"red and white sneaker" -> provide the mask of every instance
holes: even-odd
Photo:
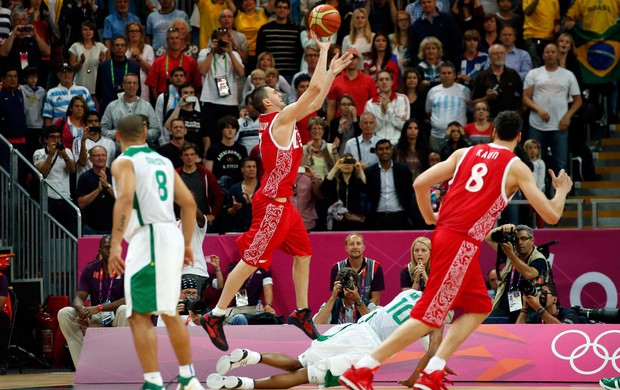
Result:
[[[373,383],[374,372],[378,369],[372,369],[363,367],[359,368],[352,366],[339,377],[339,382],[344,386],[351,390],[373,390],[372,381]]]
[[[433,390],[447,390],[445,383],[452,384],[452,382],[446,379],[446,374],[445,370],[438,370],[429,374],[425,371],[423,371],[417,380],[412,389]]]

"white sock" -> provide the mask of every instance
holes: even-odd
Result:
[[[364,368],[374,369],[380,366],[380,362],[379,362],[369,355],[366,355],[363,357],[356,363],[353,365],[357,368],[361,368],[366,367]]]
[[[446,365],[446,361],[442,359],[435,356],[433,356],[430,360],[426,367],[424,371],[430,374],[431,373],[435,371],[442,370]]]
[[[247,360],[248,364],[256,364],[260,363],[262,359],[262,355],[260,353],[253,351],[248,350],[248,355]]]
[[[179,366],[179,375],[185,378],[190,378],[194,376],[195,376],[195,374],[194,369],[192,364],[188,364],[188,365]]]
[[[225,309],[221,309],[217,307],[215,307],[211,312],[213,315],[219,317],[225,315],[226,311]]]
[[[152,383],[159,386],[163,386],[163,380],[161,376],[160,372],[151,372],[143,374],[145,381]]]

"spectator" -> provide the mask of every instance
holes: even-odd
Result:
[[[495,268],[493,268],[488,271],[487,275],[486,284],[488,288],[488,292],[490,299],[494,299],[495,296],[499,285],[499,280],[497,274],[497,272]]]
[[[61,331],[66,340],[74,366],[77,367],[84,337],[83,332],[85,328],[110,326],[119,327],[128,327],[128,321],[125,310],[124,283],[124,274],[114,277],[108,273],[108,258],[110,250],[110,235],[105,235],[100,241],[98,254],[96,260],[86,265],[82,271],[76,294],[71,305],[61,309],[58,313],[58,323]],[[90,306],[85,305],[88,298]]]
[[[208,45],[209,37],[212,31],[219,27],[220,23],[218,19],[221,11],[228,8],[234,13],[237,9],[233,0],[198,0],[196,3],[200,17],[200,47],[205,49]]]
[[[177,169],[177,171],[186,185],[193,194],[198,208],[206,216],[208,225],[213,225],[217,217],[221,212],[224,201],[224,195],[219,185],[215,176],[211,171],[201,165],[196,165],[197,149],[195,145],[186,142],[180,149],[183,166]],[[214,226],[208,226],[207,230],[212,231]]]
[[[425,38],[421,41],[417,55],[420,61],[416,67],[424,77],[421,83],[426,88],[433,87],[440,83],[440,74],[439,67],[443,64],[442,57],[444,56],[443,45],[437,38],[431,36]]]
[[[71,199],[70,186],[70,174],[75,173],[76,169],[73,155],[70,149],[63,146],[61,142],[61,131],[58,127],[50,126],[44,132],[45,147],[36,151],[33,156],[33,163],[47,181],[49,186],[48,191],[48,210],[50,214],[68,230],[74,233],[73,222],[74,224],[74,212],[66,199]]]
[[[411,173],[407,166],[393,161],[393,148],[389,140],[381,139],[376,144],[376,154],[378,158],[378,163],[371,165],[365,169],[367,184],[367,194],[370,212],[371,226],[377,230],[401,230],[410,227],[413,216],[412,204],[413,196],[412,188],[413,182]]]
[[[247,69],[252,70],[257,67],[257,53],[256,49],[258,33],[261,27],[268,22],[268,13],[265,9],[261,7],[257,9],[255,0],[242,0],[241,7],[234,20],[234,26],[236,31],[243,34],[246,38],[247,50],[247,61],[245,61],[246,67]],[[222,20],[220,16],[220,23],[224,26]],[[269,8],[271,3],[268,3],[267,7]],[[269,12],[269,14],[273,11],[273,7]],[[221,15],[224,15],[223,10]]]
[[[523,147],[525,152],[529,160],[533,166],[533,173],[536,183],[537,187],[543,192],[545,192],[545,188],[546,166],[544,160],[542,159],[541,152],[540,144],[537,140],[533,139],[529,139],[525,141]]]
[[[60,6],[60,14],[55,16],[59,17],[57,25],[59,30],[60,38],[59,46],[65,48],[70,48],[74,43],[79,41],[82,35],[82,23],[89,22],[99,26],[103,24],[104,18],[104,14],[103,7],[99,6],[96,2],[92,2],[80,0],[63,0]],[[96,27],[93,31],[97,31]]]
[[[72,148],[75,139],[82,136],[85,125],[85,120],[84,115],[86,107],[86,103],[83,97],[79,95],[72,97],[67,109],[66,115],[61,118],[58,118],[53,124],[62,130],[62,142],[66,148]]]
[[[386,70],[382,70],[378,72],[376,82],[379,93],[377,97],[367,101],[365,111],[371,113],[375,116],[377,123],[375,134],[377,137],[387,139],[395,145],[398,141],[403,124],[410,117],[409,108],[409,102],[407,96],[393,91],[393,80],[390,71]]]
[[[171,161],[175,169],[183,166],[180,149],[187,142],[185,136],[187,132],[184,120],[180,119],[175,119],[170,122],[171,130],[170,132],[171,136],[170,142],[158,147],[157,152]]]
[[[572,117],[582,105],[582,100],[579,86],[573,73],[559,66],[559,56],[558,47],[554,44],[548,44],[544,50],[543,57],[544,65],[529,72],[524,83],[523,102],[530,110],[530,137],[537,140],[540,144],[542,151],[546,151],[550,146],[555,170],[566,169],[568,165],[568,129]]]
[[[513,27],[506,25],[500,31],[500,38],[501,44],[505,47],[506,51],[505,66],[516,70],[519,74],[522,80],[524,80],[526,75],[532,68],[532,60],[529,53],[526,51],[515,47],[516,35],[515,29]]]
[[[12,315],[13,307],[9,293],[9,284],[8,279],[3,272],[9,265],[9,260],[4,258],[0,260],[0,341],[0,375],[6,375],[9,364],[9,355],[8,350],[11,327]]]
[[[357,111],[353,97],[350,95],[345,93],[337,99],[337,112],[341,115],[332,119],[325,135],[325,139],[333,144],[333,148],[337,149],[338,155],[343,155],[345,146],[347,141],[360,133]]]
[[[525,225],[518,225],[506,224],[493,229],[487,234],[485,240],[496,252],[499,247],[507,257],[506,264],[500,273],[500,282],[493,303],[493,310],[489,317],[508,317],[510,323],[515,323],[522,307],[522,295],[518,288],[519,283],[523,280],[534,281],[538,283],[547,282],[550,276],[550,270],[546,258],[537,249],[534,244],[533,230]],[[515,234],[517,243],[505,242],[500,244],[494,240],[500,232],[507,234]]]
[[[541,57],[544,48],[548,43],[552,43],[554,39],[554,35],[560,33],[560,5],[558,0],[549,0],[545,1],[535,0],[524,0],[522,4],[524,16],[523,31],[523,36],[526,50],[530,56],[534,67],[538,67],[542,65]]]
[[[159,0],[160,5],[160,9],[156,10],[149,14],[146,20],[146,25],[147,43],[151,44],[156,58],[166,54],[167,50],[166,45],[168,37],[167,30],[174,27],[171,26],[171,22],[177,18],[181,18],[189,23],[189,18],[186,12],[175,8],[174,0]]]
[[[259,267],[256,271],[250,275],[235,297],[233,308],[227,317],[227,321],[231,321],[235,315],[243,313],[248,314],[256,314],[256,306],[260,298],[263,303],[265,312],[275,314],[275,311],[273,307],[274,297],[273,280],[271,270]],[[227,273],[230,274],[239,261],[230,262],[227,268]]]
[[[458,122],[454,121],[449,123],[446,131],[446,135],[440,144],[438,148],[441,156],[441,160],[444,161],[448,159],[452,153],[457,150],[462,148],[466,148],[473,145],[467,134],[466,136],[463,126]]]
[[[26,148],[24,155],[28,157],[32,156],[34,151],[40,147],[40,138],[42,134],[43,125],[44,121],[41,115],[46,97],[46,92],[44,88],[37,86],[38,82],[38,72],[36,68],[32,67],[27,67],[23,72],[25,83],[19,87],[22,94],[24,107],[24,111],[26,116],[26,123],[28,130],[26,136]],[[9,111],[12,115],[16,111]]]
[[[226,231],[239,232],[244,232],[248,230],[251,224],[252,202],[253,196],[255,192],[260,186],[260,182],[257,175],[257,161],[252,158],[244,158],[241,163],[241,172],[244,180],[232,185],[230,191],[230,203],[226,208],[226,212],[228,216],[228,226]]]
[[[498,0],[497,3],[498,10],[495,14],[497,19],[499,28],[508,25],[512,26],[517,32],[518,36],[518,41],[522,41],[523,25],[521,15],[515,12],[515,8],[513,4],[512,0]],[[490,11],[485,8],[488,13]]]
[[[365,241],[363,235],[356,233],[350,233],[345,239],[345,250],[347,253],[347,258],[336,263],[331,269],[330,282],[330,291],[333,290],[337,275],[340,270],[346,267],[352,268],[360,276],[360,281],[357,287],[362,298],[370,301],[378,306],[380,302],[381,293],[384,289],[384,278],[381,264],[377,261],[364,256],[365,246]]]
[[[164,92],[160,93],[157,97],[155,105],[155,113],[158,120],[157,125],[162,128],[162,138],[160,139],[160,143],[164,141],[168,143],[170,136],[165,125],[167,121],[169,112],[177,107],[180,99],[181,98],[179,88],[182,85],[187,83],[186,70],[179,66],[174,68],[170,72],[170,76],[167,87]]]
[[[112,49],[111,44],[113,45],[116,37],[119,37],[124,35],[126,23],[127,24],[131,22],[136,22],[140,23],[140,19],[135,15],[129,11],[130,4],[129,0],[114,0],[115,10],[110,12],[108,16],[105,19],[102,37],[105,45],[108,49]]]
[[[317,117],[317,112],[312,112],[296,122],[296,126],[300,136],[302,144],[306,144],[310,141],[309,124],[310,119]],[[296,78],[294,82],[296,99],[299,99],[308,88],[310,84],[311,76],[308,74],[302,74]],[[273,82],[273,79],[269,78],[267,79]],[[278,70],[271,69],[275,72]],[[285,101],[285,97],[281,98]]]
[[[400,137],[396,146],[395,161],[405,165],[409,168],[413,180],[426,169],[427,165],[428,155],[430,151],[426,138],[420,128],[419,122],[415,119],[409,119],[404,124],[400,134]]]
[[[499,29],[504,27],[506,25],[500,23],[500,19],[493,13],[486,13],[484,18],[482,35],[481,39],[480,50],[487,53],[489,49],[492,45],[500,43],[499,36]]]
[[[2,88],[0,88],[0,99],[2,103],[0,106],[0,134],[6,138],[20,153],[25,154],[28,130],[23,96],[19,90],[18,75],[18,70],[10,65],[2,69]],[[0,166],[9,172],[9,146],[4,142],[0,142]]]
[[[71,45],[69,49],[69,63],[75,73],[74,83],[85,88],[89,91],[95,91],[99,63],[103,61],[107,57],[108,48],[102,43],[97,41],[95,36],[96,26],[92,21],[88,20],[81,23],[81,34],[79,40]]]
[[[360,118],[360,123],[361,135],[348,140],[345,145],[344,154],[357,155],[359,162],[363,169],[378,162],[377,157],[374,152],[375,146],[377,142],[380,138],[375,135],[376,121],[375,115],[369,112],[364,112]]]
[[[102,131],[103,135],[114,140],[119,120],[129,114],[137,114],[144,115],[148,120],[147,142],[151,148],[158,144],[158,140],[160,136],[160,130],[157,124],[157,119],[154,111],[149,102],[140,98],[137,93],[139,88],[139,77],[133,73],[127,73],[123,78],[122,84],[124,93],[120,98],[111,102],[107,107],[104,113],[101,123]]]
[[[323,118],[317,116],[310,119],[308,126],[310,134],[310,140],[303,148],[303,155],[301,165],[312,169],[321,179],[325,177],[332,168],[334,164],[334,160],[338,160],[337,148],[334,149],[333,144],[329,143],[323,139],[324,131],[327,124]]]
[[[237,52],[241,58],[244,65],[246,64],[248,56],[248,39],[246,35],[242,32],[233,28],[236,24],[236,19],[233,12],[229,9],[225,9],[219,12],[219,18],[220,26],[228,31],[230,35],[232,42],[233,46],[233,50]],[[237,19],[241,13],[239,10]],[[252,67],[247,69],[253,69]]]
[[[410,15],[411,23],[412,24],[423,16],[424,12],[422,8],[420,0],[414,0],[409,3],[405,8],[405,12],[406,12]],[[444,1],[439,1],[436,5],[438,11],[441,12],[448,11],[450,7],[450,3],[448,1],[444,9]]]
[[[160,94],[165,92],[172,76],[172,70],[177,67],[182,67],[185,71],[187,80],[193,84],[196,88],[200,87],[202,83],[196,62],[193,58],[183,54],[184,42],[182,41],[180,31],[176,28],[169,28],[166,33],[166,54],[155,59],[150,69],[147,77],[146,84],[150,89],[151,99],[156,99]]]
[[[70,103],[75,96],[81,96],[86,103],[84,109],[89,109],[94,110],[95,106],[89,90],[85,87],[74,84],[73,80],[74,74],[73,69],[68,63],[63,63],[57,71],[57,75],[60,82],[58,86],[50,89],[47,94],[42,115],[44,119],[44,126],[48,127],[55,123],[60,119],[65,117],[69,108]],[[65,144],[66,146],[71,147],[71,143]]]
[[[516,70],[510,68],[505,65],[506,51],[503,45],[495,44],[490,47],[489,52],[490,67],[479,74],[474,80],[474,86],[472,94],[472,105],[476,106],[479,102],[485,102],[489,105],[491,118],[495,118],[500,112],[508,110],[522,112],[522,102],[521,97],[523,92],[522,81]]]
[[[391,52],[392,50],[388,35],[381,32],[379,32],[374,35],[370,55],[364,62],[364,72],[368,74],[376,80],[380,70],[388,70],[392,78],[393,91],[397,91],[400,84],[400,69],[397,56]]]
[[[473,88],[473,82],[476,76],[482,72],[486,63],[487,63],[488,57],[486,53],[479,52],[478,48],[480,44],[480,33],[476,30],[466,30],[463,36],[463,49],[465,50],[461,57],[459,55],[460,70],[457,74],[457,81],[471,89]]]
[[[482,30],[485,12],[480,0],[456,0],[451,8],[451,12],[457,21],[460,31],[474,30],[478,31]]]
[[[96,111],[88,111],[84,117],[85,126],[82,135],[75,138],[72,145],[72,152],[77,158],[76,163],[77,173],[76,177],[79,178],[85,172],[93,167],[92,163],[88,157],[88,153],[93,147],[98,145],[103,147],[107,152],[106,166],[109,168],[116,155],[116,149],[115,142],[108,138],[102,136],[100,124],[101,114]]]
[[[376,85],[373,79],[359,70],[359,62],[362,58],[356,48],[349,51],[355,55],[348,67],[339,75],[335,79],[328,94],[326,118],[329,123],[336,115],[336,100],[346,93],[352,97],[357,111],[357,116],[361,116],[364,111],[365,105],[368,100],[378,96]]]
[[[5,8],[0,4],[0,46],[4,43],[9,36],[11,32],[11,19],[10,17],[11,13],[11,9]]]
[[[196,96],[194,87],[191,84],[185,83],[179,86],[178,89],[180,96],[180,100],[173,111],[166,114],[168,118],[164,127],[166,130],[172,126],[172,121],[176,119],[181,119],[184,121],[186,130],[185,139],[198,147],[198,163],[204,159],[206,152],[210,146],[210,142],[207,131],[202,121],[202,117],[199,108],[198,100]],[[160,144],[162,140],[160,136]]]
[[[394,33],[394,25],[396,24],[397,14],[397,7],[394,0],[370,0],[365,3],[364,8],[368,16],[368,21],[372,31],[377,32],[383,31],[386,35]]]
[[[254,146],[258,145],[259,139],[259,113],[254,106],[251,95],[247,95],[244,99],[245,103],[246,114],[238,119],[239,129],[235,141],[239,143],[246,148],[247,153],[249,154]]]
[[[426,119],[425,104],[427,90],[423,83],[424,79],[419,69],[415,68],[406,69],[403,75],[403,83],[400,92],[407,96],[409,104],[410,119],[416,119],[422,121]]]
[[[221,187],[226,190],[229,190],[231,185],[240,181],[243,179],[240,169],[242,160],[247,157],[247,152],[246,148],[234,141],[239,127],[238,120],[233,116],[228,115],[219,119],[217,123],[217,130],[222,134],[221,141],[211,146],[207,152],[206,157],[205,167],[213,172],[218,179]]]
[[[321,187],[323,177],[307,165],[305,167],[303,164],[299,167],[294,187],[294,192],[291,201],[293,205],[299,212],[303,220],[304,226],[308,232],[316,229],[319,219],[316,206],[317,200],[322,198]]]
[[[304,58],[305,70],[302,65],[302,70],[293,76],[292,81],[293,86],[295,86],[297,78],[303,75],[310,76],[307,80],[309,81],[315,70],[318,63],[319,55],[320,51],[318,47],[313,42],[304,48]],[[295,101],[299,97],[296,92],[297,87],[295,87],[295,93],[292,93],[289,97],[289,101]],[[304,34],[302,31],[302,35]]]
[[[620,4],[616,1],[608,2],[605,7],[599,5],[598,0],[577,0],[572,3],[565,16],[564,23],[565,29],[569,30],[573,28],[577,22],[581,22],[581,28],[587,31],[591,31],[602,35],[608,28],[617,23],[618,16],[620,15]]]
[[[400,272],[400,286],[402,291],[411,289],[423,292],[429,276],[430,272],[431,240],[426,237],[418,237],[412,243],[410,251],[410,260]]]
[[[119,94],[123,92],[123,81],[125,76],[130,73],[137,75],[140,73],[140,66],[136,61],[126,58],[127,44],[127,39],[122,36],[112,39],[112,55],[111,59],[101,62],[98,69],[97,78],[96,95],[99,105],[100,112],[104,112],[110,103],[118,98]],[[137,94],[141,96],[139,84]],[[156,120],[152,125],[156,125]]]
[[[405,69],[413,65],[411,62],[411,54],[408,50],[409,31],[411,24],[411,20],[409,14],[405,11],[397,11],[397,22],[394,33],[389,35],[390,41],[394,49],[394,53],[397,57],[401,75]]]
[[[523,297],[523,307],[516,322],[518,324],[580,324],[579,315],[571,308],[564,308],[559,305],[557,293],[554,286],[549,283],[544,283],[539,286],[540,290],[532,295],[527,295]]]
[[[0,58],[4,58],[4,66],[11,66],[20,71],[20,79],[23,78],[22,70],[29,66],[36,67],[39,72],[39,80],[42,84],[47,79],[47,75],[43,70],[43,62],[42,58],[49,56],[51,53],[50,47],[39,34],[33,25],[29,24],[26,12],[23,8],[15,8],[11,13],[11,17],[10,24],[13,28],[12,32],[4,42],[0,46]]]
[[[84,216],[82,229],[82,235],[97,235],[110,234],[112,227],[112,218],[115,199],[115,195],[110,183],[112,183],[112,175],[107,163],[108,153],[104,147],[99,145],[94,145],[88,152],[92,168],[83,173],[79,178],[77,186],[77,204],[82,211]]]
[[[377,307],[374,303],[367,299],[363,298],[359,289],[360,281],[360,275],[352,268],[346,266],[339,269],[336,275],[331,294],[328,300],[321,305],[319,310],[313,318],[315,324],[348,324],[356,323],[363,316],[369,313]],[[346,280],[346,284],[342,283]]]
[[[353,49],[361,56],[359,63],[355,63],[358,69],[362,69],[363,65],[363,60],[371,54],[372,42],[375,34],[372,31],[368,18],[367,10],[363,8],[358,8],[353,11],[350,23],[350,30],[349,35],[345,36],[342,41],[342,52],[352,51],[350,50]]]
[[[272,55],[268,52],[261,52],[257,57],[257,62],[256,69],[252,73],[259,70],[265,71],[270,68],[276,68],[275,61]],[[246,96],[250,94],[257,86],[265,84],[266,80],[266,76],[262,73],[262,81],[260,78],[261,74],[259,71],[256,75],[252,74],[251,78],[247,78],[243,90],[243,95]],[[293,93],[292,88],[288,81],[281,75],[280,75],[278,80],[276,89],[282,92],[287,96],[289,96]],[[247,69],[251,69],[248,66]]]
[[[441,84],[434,87],[429,91],[426,101],[426,112],[430,115],[431,121],[431,129],[430,146],[434,149],[438,148],[440,143],[444,139],[445,130],[450,122],[457,121],[462,125],[466,123],[466,108],[471,99],[471,91],[466,87],[455,82],[456,76],[454,65],[447,61],[440,66],[440,74]]]
[[[131,22],[126,24],[125,29],[125,35],[127,38],[127,50],[125,54],[126,58],[137,62],[140,68],[141,92],[140,97],[143,99],[150,100],[150,91],[146,83],[147,76],[155,58],[154,51],[151,45],[150,45],[145,42],[145,35],[143,26],[138,22]]]
[[[444,44],[444,53],[446,59],[453,60],[458,55],[458,45],[461,41],[461,33],[459,29],[458,24],[452,15],[448,13],[440,12],[436,6],[437,0],[419,0],[423,11],[423,16],[414,22],[410,31],[409,49],[410,53],[418,53],[421,42],[424,38],[432,36],[435,37]]]
[[[337,231],[352,231],[364,229],[366,216],[363,209],[361,198],[366,186],[366,179],[363,168],[361,163],[354,158],[351,154],[346,154],[336,161],[334,166],[325,178],[321,186],[321,191],[330,206],[327,217],[327,229]],[[339,210],[342,206],[343,210]]]
[[[489,119],[490,110],[487,101],[480,101],[474,105],[474,121],[464,126],[465,135],[467,135],[473,144],[487,143],[491,142],[491,138],[493,129],[493,124]]]
[[[180,31],[181,40],[184,45],[182,52],[186,55],[196,60],[197,60],[200,49],[198,46],[192,43],[192,36],[190,24],[189,25],[188,21],[181,17],[176,17],[170,24],[170,28],[176,28]]]
[[[290,0],[275,0],[275,20],[267,23],[260,27],[257,38],[256,52],[260,53],[267,51],[272,54],[277,65],[276,67],[280,73],[286,80],[290,82],[295,73],[299,70],[300,64],[299,60],[302,56],[302,49],[299,37],[300,30],[298,26],[289,21],[288,17],[290,13]]]
[[[228,30],[215,30],[212,35],[210,48],[201,50],[198,61],[200,73],[205,77],[205,84],[200,99],[202,103],[202,120],[209,134],[211,145],[221,140],[221,134],[215,131],[219,119],[227,115],[238,117],[238,93],[237,78],[245,75],[245,69],[238,53],[232,50],[232,41]]]

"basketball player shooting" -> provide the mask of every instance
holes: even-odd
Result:
[[[290,199],[302,156],[302,142],[295,123],[320,108],[336,76],[350,64],[353,56],[349,53],[333,58],[328,70],[327,61],[329,41],[324,42],[312,31],[312,36],[320,49],[319,61],[306,92],[293,104],[286,106],[279,91],[267,86],[259,86],[252,94],[253,104],[261,114],[259,121],[259,140],[264,172],[261,188],[254,195],[252,207],[252,222],[249,230],[239,237],[237,241],[242,259],[229,275],[216,307],[199,320],[216,347],[222,350],[228,350],[223,325],[225,310],[235,294],[250,275],[259,267],[269,268],[273,252],[277,248],[293,256],[292,275],[295,287],[297,309],[289,315],[288,323],[297,326],[309,337],[315,339],[319,335],[313,324],[308,306],[308,287],[310,263],[312,249],[301,216],[291,203]]]
[[[562,169],[557,177],[549,170],[555,192],[554,198],[550,200],[537,188],[532,172],[513,152],[520,139],[522,120],[515,112],[505,111],[498,114],[494,122],[495,142],[458,150],[445,161],[434,166],[416,178],[414,187],[419,208],[427,224],[438,224],[432,235],[433,257],[433,269],[422,297],[411,311],[411,317],[388,338],[370,355],[366,355],[340,377],[340,383],[353,390],[372,389],[373,374],[385,360],[432,330],[440,327],[450,309],[462,309],[465,313],[450,326],[446,336],[413,387],[426,390],[446,389],[444,382],[446,361],[491,312],[491,301],[487,293],[478,261],[481,243],[516,191],[520,189],[540,216],[548,223],[555,224],[561,218],[566,198],[572,186],[572,180]],[[429,189],[430,185],[450,179],[449,189],[442,203],[439,215],[432,210]]]

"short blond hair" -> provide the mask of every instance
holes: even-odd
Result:
[[[437,46],[438,50],[439,58],[443,58],[443,46],[440,40],[434,36],[430,36],[423,39],[420,44],[418,52],[418,58],[422,60],[424,59],[424,49],[425,49],[427,45],[432,44],[436,46]]]

